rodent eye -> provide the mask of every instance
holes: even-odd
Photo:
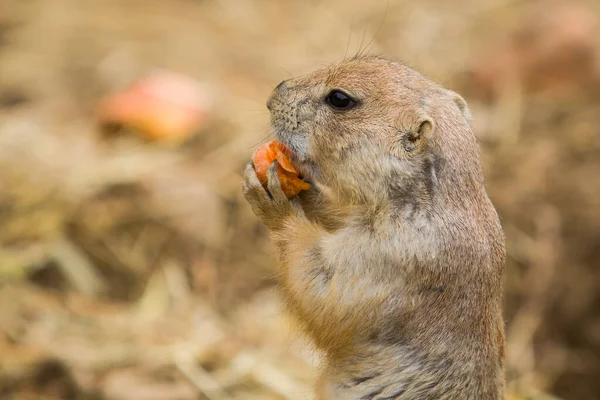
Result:
[[[343,92],[339,90],[332,90],[327,96],[325,100],[329,105],[335,109],[342,110],[347,110],[353,108],[357,103],[349,96]]]

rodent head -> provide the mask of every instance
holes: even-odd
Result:
[[[318,70],[304,77],[281,82],[273,92],[267,103],[271,116],[272,127],[277,138],[295,152],[294,161],[297,167],[309,180],[354,204],[378,202],[390,196],[389,183],[421,179],[424,172],[428,180],[437,179],[435,168],[437,160],[453,158],[453,154],[462,156],[461,142],[467,142],[468,148],[476,144],[468,123],[468,110],[462,98],[398,62],[373,56],[352,59],[333,66]],[[468,156],[478,166],[478,150]],[[440,136],[466,136],[455,140]],[[422,189],[426,190],[430,183],[423,182]]]

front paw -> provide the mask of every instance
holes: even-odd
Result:
[[[278,162],[274,161],[271,165],[267,174],[267,183],[268,191],[266,191],[257,176],[252,162],[249,162],[246,166],[244,174],[243,189],[244,196],[250,204],[254,212],[265,224],[270,229],[275,231],[282,229],[286,220],[293,216],[299,217],[304,215],[302,208],[297,198],[288,199],[281,187],[278,172],[277,174]]]

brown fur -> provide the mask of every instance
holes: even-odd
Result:
[[[494,400],[504,399],[503,356],[504,327],[501,312],[501,283],[505,256],[504,241],[499,219],[485,191],[477,141],[468,123],[468,108],[462,98],[400,63],[379,57],[360,57],[315,72],[303,78],[283,82],[276,88],[268,102],[276,137],[295,151],[294,163],[314,188],[291,201],[282,194],[274,165],[269,174],[269,194],[263,190],[250,163],[245,170],[244,192],[254,211],[272,231],[272,238],[279,250],[283,291],[291,309],[325,355],[326,364],[317,388],[318,399],[371,400],[397,399]],[[341,89],[360,101],[355,109],[345,111],[333,110],[323,100],[333,88]]]

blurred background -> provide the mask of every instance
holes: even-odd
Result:
[[[395,57],[465,96],[473,112],[473,127],[480,138],[488,191],[501,216],[507,237],[508,259],[506,274],[507,370],[511,399],[600,399],[600,4],[597,0],[533,1],[499,0],[348,1],[190,0],[0,0],[0,398],[12,400],[49,399],[143,400],[308,399],[319,358],[286,318],[274,288],[276,267],[266,232],[241,196],[241,171],[256,147],[270,139],[265,101],[272,88],[283,79],[296,76],[364,50]]]

